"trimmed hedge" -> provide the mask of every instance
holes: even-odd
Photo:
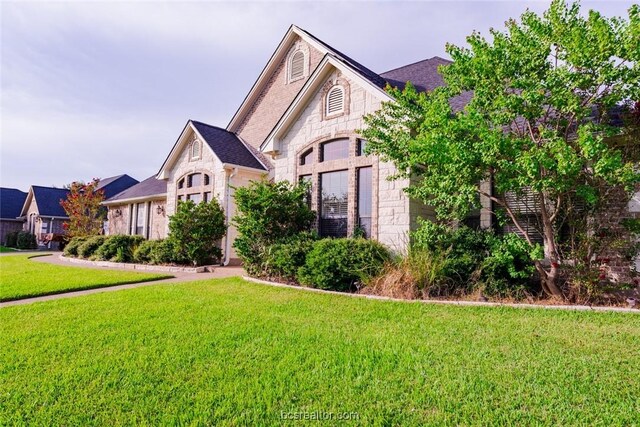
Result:
[[[343,291],[351,291],[356,290],[369,280],[381,273],[385,263],[391,260],[391,255],[387,248],[378,242],[361,238],[341,238],[337,239],[323,239],[314,243],[313,249],[307,254],[304,266],[300,267],[297,274],[298,281],[304,285],[328,290]]]
[[[78,250],[81,245],[89,238],[87,237],[73,237],[66,245],[63,252],[64,256],[73,257],[78,257]]]
[[[133,255],[134,262],[148,264],[168,264],[178,262],[174,245],[171,241],[167,239],[161,240],[150,240],[142,242],[136,249]]]
[[[276,278],[292,282],[296,282],[297,270],[305,264],[307,255],[313,248],[314,242],[319,238],[313,233],[301,233],[292,237],[286,241],[269,246],[264,253],[263,269],[263,274],[269,277]]]
[[[134,257],[134,253],[137,247],[145,241],[144,237],[137,235],[111,235],[106,238],[103,243],[95,252],[95,257],[100,260],[104,260],[118,262],[132,262]]]
[[[79,257],[84,258],[89,258],[93,256],[98,249],[104,242],[106,240],[106,236],[99,235],[90,237],[79,246],[77,252]]]

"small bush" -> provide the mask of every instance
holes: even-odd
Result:
[[[19,232],[18,231],[14,231],[7,234],[6,237],[5,246],[11,248],[16,248],[17,246],[17,237]]]
[[[294,236],[283,242],[275,244],[267,248],[265,252],[262,270],[263,274],[267,276],[292,282],[296,281],[297,270],[305,264],[307,254],[313,249],[313,245],[317,238],[316,233],[301,233],[298,235]]]
[[[531,286],[531,280],[536,270],[532,262],[532,251],[527,242],[515,234],[507,234],[503,236],[495,236],[492,232],[488,237],[488,255],[482,262],[480,266],[479,282],[483,288],[483,293],[490,296],[521,298]]]
[[[236,252],[243,262],[243,266],[248,274],[255,276],[264,276],[269,274],[263,268],[265,264],[271,261],[267,259],[273,245],[286,242],[300,233],[309,231],[316,214],[309,209],[306,200],[308,193],[308,187],[302,183],[294,185],[284,181],[274,182],[263,180],[253,182],[248,186],[236,189],[234,196],[238,213],[233,219],[239,234],[233,243]]]
[[[226,232],[225,216],[222,208],[215,198],[208,203],[204,202],[196,205],[193,201],[186,201],[178,203],[177,212],[169,218],[169,234],[168,239],[172,242],[176,259],[185,260],[194,265],[201,265],[215,262],[221,258],[222,252],[219,246],[221,238],[225,236]]]
[[[79,257],[87,259],[93,256],[100,246],[103,244],[107,237],[100,235],[97,236],[92,236],[88,238],[78,247],[77,252]]]
[[[170,240],[164,239],[162,240],[148,240],[141,243],[136,249],[133,256],[134,262],[138,263],[153,264],[160,264],[181,263],[177,258],[174,244]]]
[[[25,231],[21,231],[17,233],[16,242],[16,247],[19,249],[37,249],[37,241],[35,235]]]
[[[156,264],[168,264],[172,263],[183,264],[188,262],[188,260],[180,256],[180,252],[176,250],[175,243],[168,239],[159,240],[157,244],[153,245],[150,253],[151,263]]]
[[[63,252],[64,256],[71,257],[78,257],[78,250],[81,245],[89,238],[87,237],[72,237],[66,245]]]
[[[357,289],[381,272],[385,263],[391,260],[390,252],[381,244],[375,241],[358,238],[341,238],[339,239],[325,239],[315,242],[311,251],[307,254],[305,264],[298,271],[297,278],[301,284],[327,290],[346,291]]]
[[[119,262],[132,262],[135,249],[145,240],[142,236],[134,235],[113,235],[107,237],[102,245],[96,250],[95,255],[96,259]]]

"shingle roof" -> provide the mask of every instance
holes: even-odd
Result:
[[[191,120],[191,122],[210,147],[221,162],[235,165],[248,167],[262,170],[266,170],[265,166],[257,159],[238,137],[237,135],[224,129],[206,124],[198,121]]]
[[[32,186],[33,193],[38,209],[39,216],[48,216],[67,217],[66,213],[60,204],[60,201],[66,199],[69,193],[68,189],[53,188],[49,187]]]
[[[109,202],[120,200],[156,196],[166,194],[167,188],[167,182],[164,180],[157,180],[154,175],[131,187],[106,200]]]
[[[452,63],[452,61],[436,56],[434,57],[403,66],[380,74],[391,86],[403,89],[407,81],[410,81],[419,92],[427,91],[431,91],[440,86],[446,85],[442,76],[438,71],[438,67],[442,65],[447,65]],[[471,92],[466,92],[451,99],[451,105],[454,110],[460,110],[470,101],[472,96]]]
[[[100,180],[96,189],[104,191],[105,200],[118,194],[124,191],[139,182],[135,179],[126,174],[121,174],[121,175],[105,178]]]
[[[28,194],[18,189],[8,188],[0,188],[0,219],[16,219],[20,214],[26,198]]]
[[[300,28],[300,30],[326,48],[333,56],[349,65],[365,78],[380,88],[384,88],[386,85],[386,80],[378,74],[334,48],[305,30]]]

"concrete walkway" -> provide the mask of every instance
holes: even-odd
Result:
[[[158,272],[175,276],[172,278],[140,283],[126,284],[86,290],[74,291],[58,294],[28,298],[0,303],[0,308],[4,307],[34,303],[34,302],[47,301],[105,292],[110,292],[159,284],[188,282],[202,280],[222,278],[238,276],[241,277],[246,274],[242,267],[234,266],[216,267],[213,272],[203,273],[196,273],[174,272],[170,273]],[[125,271],[132,272],[132,270],[123,268],[92,266],[80,266],[58,257],[60,253],[50,254],[44,252],[32,253],[28,255],[39,255],[31,261],[71,267],[104,270]],[[145,273],[152,273],[152,270],[145,270]],[[13,253],[14,254],[26,254],[23,252]]]

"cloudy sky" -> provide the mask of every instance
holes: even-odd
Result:
[[[437,55],[444,56],[444,43],[464,44],[464,37],[476,29],[485,34],[490,27],[502,28],[506,18],[516,17],[527,8],[540,12],[549,4],[543,1],[355,2],[75,2],[0,2],[0,186],[27,189],[32,184],[61,186],[68,182],[127,173],[140,180],[156,173],[189,118],[225,127],[290,25],[294,23],[378,72]],[[597,9],[609,16],[624,14],[633,1],[583,1],[583,7]]]

